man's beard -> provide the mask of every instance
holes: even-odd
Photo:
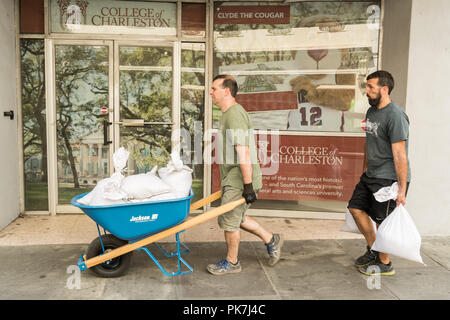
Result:
[[[377,107],[379,104],[381,99],[381,95],[379,93],[378,96],[376,98],[372,99],[367,95],[369,104],[373,107]]]

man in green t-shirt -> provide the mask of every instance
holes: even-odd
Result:
[[[221,109],[222,115],[220,122],[220,131],[217,138],[219,142],[217,143],[216,154],[219,163],[222,192],[222,205],[229,202],[245,197],[246,203],[237,207],[231,211],[219,216],[218,221],[219,227],[224,230],[225,239],[227,246],[227,256],[218,263],[208,265],[207,269],[211,274],[218,275],[240,272],[242,268],[238,256],[238,252],[240,240],[240,228],[251,233],[263,240],[268,250],[269,258],[268,265],[273,266],[279,261],[284,238],[283,234],[273,234],[267,231],[254,219],[245,215],[246,211],[257,199],[256,195],[262,186],[262,177],[260,167],[258,163],[252,123],[246,111],[235,100],[238,87],[235,79],[228,75],[219,75],[214,78],[210,93],[213,103]]]
[[[406,205],[406,195],[411,177],[408,157],[409,123],[408,117],[402,109],[392,102],[389,95],[395,85],[392,75],[388,72],[380,70],[367,76],[366,93],[371,106],[366,113],[366,149],[364,161],[364,172],[354,191],[348,207],[359,229],[364,236],[368,245],[366,253],[355,260],[355,266],[365,275],[391,275],[395,274],[389,254],[373,251],[371,248],[376,238],[376,232],[373,227],[371,219],[379,226],[386,217],[400,204]],[[384,202],[377,202],[373,194],[383,187],[391,186],[394,182],[398,182],[398,192],[397,199]],[[372,270],[379,270],[375,274]]]

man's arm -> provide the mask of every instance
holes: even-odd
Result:
[[[406,151],[406,141],[404,140],[392,144],[392,149],[394,160],[394,164],[398,182],[399,189],[398,192],[398,196],[396,201],[397,207],[399,204],[406,205],[406,189],[407,185],[408,165]]]
[[[238,155],[240,168],[243,176],[243,180],[244,184],[252,183],[252,167],[251,163],[250,156],[249,146],[241,145],[236,145],[235,148],[237,152]]]
[[[245,199],[247,204],[255,202],[257,199],[256,194],[253,188],[252,181],[252,167],[249,148],[248,146],[244,146],[236,145],[235,147],[238,155],[240,168],[242,173],[244,186],[242,195]]]

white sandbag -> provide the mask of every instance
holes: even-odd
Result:
[[[129,153],[124,147],[120,147],[119,149],[114,152],[113,157],[113,163],[115,171],[116,172],[122,172],[122,171],[126,166],[129,155]]]
[[[122,181],[121,185],[121,189],[128,195],[128,199],[143,199],[162,194],[170,192],[171,190],[170,186],[162,180],[155,174],[156,170],[156,166],[150,172],[142,174],[138,174],[125,177]]]
[[[79,203],[86,205],[92,206],[111,205],[125,203],[127,195],[120,190],[118,185],[114,180],[110,178],[105,178],[107,179],[100,180],[92,191],[84,197],[78,200]]]
[[[96,195],[97,194],[103,190],[103,186],[107,183],[108,183],[109,178],[101,180],[100,180],[91,192],[90,192],[83,197],[79,199],[78,198],[78,202],[84,205],[89,205]]]
[[[96,192],[98,193],[95,193],[88,203],[85,202],[80,199],[78,201],[79,203],[90,206],[96,206],[113,205],[127,203],[123,200],[112,200],[106,199],[100,192]]]
[[[148,198],[138,199],[130,199],[129,202],[132,203],[147,202],[158,201],[162,201],[175,199],[180,198],[180,197],[170,192],[166,192],[168,193],[165,193],[154,196]]]
[[[371,249],[396,256],[424,264],[420,254],[421,241],[421,237],[412,219],[404,206],[400,204],[381,224],[378,229],[376,239]]]
[[[123,203],[127,196],[120,188],[120,184],[123,177],[121,174],[116,172],[109,178],[104,179],[100,180],[92,191],[82,198],[77,201],[82,204],[91,206],[100,205],[105,205]]]
[[[381,188],[376,192],[373,194],[375,198],[378,202],[385,202],[389,200],[394,200],[397,198],[398,190],[398,184],[399,183],[395,182],[390,186]]]
[[[122,171],[125,167],[130,153],[121,147],[113,154],[113,158],[115,173],[109,178],[103,179],[99,181],[92,191],[82,198],[78,200],[79,203],[90,206],[103,205],[110,205],[114,204],[125,203],[125,199],[127,198],[127,194],[122,191],[120,187],[123,179]]]
[[[183,163],[180,157],[178,152],[172,152],[171,155],[171,159],[168,164],[168,165],[172,166],[175,170],[179,170],[183,169],[184,164]]]
[[[166,167],[160,169],[158,172],[161,179],[169,185],[171,189],[170,191],[178,197],[185,197],[189,195],[192,184],[192,172],[194,171],[185,165],[184,165],[177,152],[173,152],[171,155],[171,159]]]
[[[159,201],[170,200],[180,198],[180,197],[175,194],[171,192],[167,192],[169,193],[166,193],[154,196],[150,198],[150,201]]]
[[[340,231],[354,233],[360,233],[359,229],[353,217],[348,208],[346,210],[346,217],[344,225],[343,224],[340,230]],[[376,227],[376,223],[371,219],[372,224],[375,231],[376,232],[377,231]]]
[[[108,181],[104,184],[103,189],[104,196],[106,199],[113,200],[122,200],[126,199],[127,195],[126,193],[122,191],[120,187],[122,182],[124,178],[124,177],[119,170],[119,172],[115,172],[109,179],[103,179]]]
[[[129,198],[128,203],[134,203],[145,202],[149,202],[151,198],[150,196],[149,198],[135,199],[130,199]]]

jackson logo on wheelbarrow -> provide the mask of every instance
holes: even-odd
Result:
[[[150,216],[145,216],[139,215],[138,217],[132,216],[132,218],[128,221],[137,223],[148,222],[154,221],[158,218],[158,214],[154,214]]]

